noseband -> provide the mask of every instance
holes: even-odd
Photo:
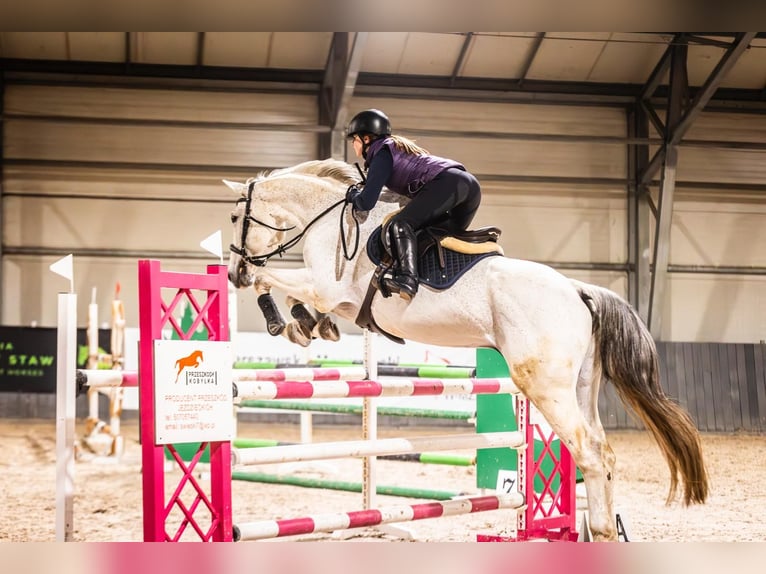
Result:
[[[246,242],[249,226],[251,221],[259,225],[278,232],[286,232],[295,229],[295,226],[284,228],[277,228],[257,219],[250,214],[251,208],[253,189],[256,181],[251,181],[248,187],[248,192],[246,197],[239,198],[236,203],[245,203],[244,216],[240,245],[239,247],[230,244],[230,251],[240,256],[243,261],[256,266],[265,266],[269,259],[275,255],[280,256],[300,241],[308,230],[313,224],[338,206],[346,203],[346,199],[341,199],[323,211],[306,225],[303,231],[285,243],[280,245],[274,250],[268,253],[261,255],[252,255],[248,253],[246,246]],[[345,250],[345,236],[344,238],[344,252]]]
[[[245,261],[256,266],[264,266],[270,257],[277,253],[281,256],[286,248],[282,244],[274,251],[268,254],[260,256],[256,256],[248,254],[246,248],[246,240],[250,223],[251,221],[257,224],[272,230],[285,232],[294,229],[294,226],[287,228],[277,228],[259,220],[252,216],[250,212],[251,208],[252,197],[255,181],[251,181],[248,187],[247,196],[238,199],[236,204],[245,203],[244,218],[242,225],[241,243],[240,248],[230,243],[230,250],[241,257]]]

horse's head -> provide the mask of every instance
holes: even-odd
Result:
[[[344,162],[330,159],[306,161],[295,166],[273,170],[243,184],[224,180],[227,186],[240,195],[231,214],[233,229],[233,239],[229,264],[229,279],[237,288],[251,285],[255,278],[254,266],[263,266],[270,257],[283,252],[301,240],[302,233],[298,233],[284,244],[286,232],[293,230],[305,230],[336,207],[342,204],[345,191],[350,184],[358,182],[358,176],[353,167]]]
[[[249,286],[254,282],[254,265],[264,265],[266,260],[265,256],[277,249],[284,242],[285,232],[290,228],[283,228],[272,210],[259,197],[257,188],[259,179],[255,179],[246,183],[235,182],[224,180],[225,184],[240,195],[231,214],[231,220],[233,227],[233,239],[230,249],[228,276],[233,285],[238,288]]]

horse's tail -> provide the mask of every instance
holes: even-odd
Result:
[[[623,299],[616,294],[604,288],[573,281],[583,301],[590,309],[593,317],[593,335],[598,358],[601,362],[603,377],[612,381],[623,404],[630,406],[653,435],[669,467],[671,479],[667,503],[675,497],[680,477],[683,483],[684,493],[683,498],[684,504],[704,503],[708,494],[708,475],[704,464],[699,432],[687,412],[665,395],[660,385],[657,352],[652,336],[634,309]]]

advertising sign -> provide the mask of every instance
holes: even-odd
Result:
[[[227,341],[173,340],[155,340],[154,344],[155,358],[154,370],[155,382],[155,439],[157,444],[164,444],[215,441],[228,441],[233,439],[235,430],[233,408],[231,344]]]
[[[23,393],[55,393],[57,369],[56,361],[57,347],[57,329],[44,327],[0,326],[0,392]],[[88,360],[88,350],[86,329],[77,329],[78,358],[77,363],[78,368],[85,368]],[[110,347],[110,330],[99,329],[99,354],[108,354]]]

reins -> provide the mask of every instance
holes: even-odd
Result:
[[[269,229],[280,232],[286,232],[296,228],[294,226],[283,228],[276,228],[253,217],[250,212],[254,182],[249,183],[247,197],[237,199],[237,204],[245,202],[245,217],[242,224],[241,247],[230,244],[230,250],[241,257],[247,263],[257,266],[265,266],[269,259],[276,255],[281,256],[300,241],[313,224],[340,205],[344,205],[340,219],[340,228],[341,240],[345,259],[350,260],[354,258],[358,250],[359,242],[359,223],[352,210],[352,217],[356,226],[356,239],[353,252],[349,256],[345,230],[343,224],[345,214],[348,203],[345,198],[335,202],[310,221],[300,233],[270,252],[262,255],[251,255],[247,253],[246,244],[249,222],[251,221]]]

